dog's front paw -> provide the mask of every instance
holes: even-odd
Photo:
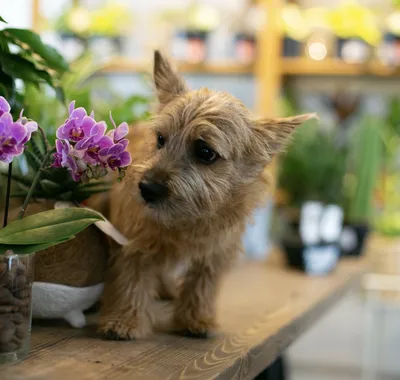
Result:
[[[98,330],[100,334],[102,334],[105,339],[114,340],[134,340],[138,338],[142,338],[150,333],[148,326],[138,324],[136,319],[113,319],[105,320],[100,323]]]
[[[179,318],[175,318],[174,327],[176,332],[187,337],[203,339],[208,338],[215,336],[215,332],[217,326],[214,320],[205,319],[201,320],[184,320],[178,317]]]

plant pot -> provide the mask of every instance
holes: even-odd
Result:
[[[99,300],[102,290],[107,261],[108,248],[106,236],[94,226],[90,226],[77,234],[75,239],[46,249],[36,253],[33,265],[34,276],[32,290],[32,313],[33,319],[66,319],[73,327],[82,327],[86,324],[83,312]],[[30,202],[25,215],[32,215],[54,208],[54,201]],[[10,210],[9,221],[16,220],[19,209]]]
[[[400,37],[390,33],[387,33],[378,48],[378,57],[384,64],[392,66],[400,66]]]
[[[207,54],[207,45],[208,33],[203,31],[182,31],[177,33],[174,37],[173,46],[173,53],[175,58],[179,60],[183,60],[192,63],[199,63],[203,62],[206,58]]]
[[[32,297],[33,270],[34,254],[26,255],[18,255],[8,251],[0,256],[0,363],[8,363],[18,361],[24,359],[29,352],[30,344]]]
[[[305,246],[301,244],[294,244],[289,242],[283,241],[281,246],[286,258],[287,264],[291,267],[302,271],[309,275],[318,276],[325,275],[333,271],[337,264],[340,253],[340,248],[339,244],[333,243],[323,243],[315,245]]]
[[[340,244],[341,246],[341,256],[360,256],[364,251],[365,244],[367,239],[370,232],[369,226],[365,224],[359,224],[345,223],[342,233]]]
[[[283,56],[286,57],[299,57],[301,54],[302,46],[301,42],[298,41],[289,37],[284,37],[283,42]]]
[[[371,46],[364,41],[358,38],[338,38],[337,43],[337,54],[339,58],[348,63],[364,63],[371,57],[372,51]]]
[[[118,56],[122,55],[122,37],[114,36],[116,37],[96,35],[89,38],[89,49],[92,51],[96,58],[100,59],[104,59],[109,58],[113,56]]]
[[[238,61],[245,64],[249,64],[255,61],[256,55],[256,40],[254,36],[243,33],[238,33],[235,38],[235,56]]]
[[[303,204],[301,210],[295,210],[291,209],[285,210],[284,230],[281,240],[281,246],[289,266],[301,270],[310,275],[324,275],[332,271],[336,266],[340,253],[339,237],[342,230],[342,212],[341,208],[335,205],[324,205],[319,202],[308,201]]]

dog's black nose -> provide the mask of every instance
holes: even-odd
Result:
[[[139,188],[141,192],[141,194],[144,200],[148,203],[154,203],[167,197],[168,193],[168,188],[167,186],[163,184],[153,183],[144,182],[140,182],[139,184]]]

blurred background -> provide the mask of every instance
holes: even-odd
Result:
[[[275,245],[281,246],[288,264],[310,275],[327,275],[343,256],[369,256],[373,275],[363,289],[348,296],[330,313],[289,349],[290,376],[291,380],[372,379],[400,379],[400,177],[398,169],[400,158],[400,0],[329,1],[325,0],[229,0],[153,0],[141,1],[119,0],[0,0],[0,15],[9,24],[0,26],[31,29],[40,34],[43,40],[57,49],[70,64],[70,70],[61,75],[58,83],[67,101],[76,99],[78,106],[94,109],[101,119],[108,118],[104,110],[112,109],[116,124],[125,121],[132,124],[149,116],[153,93],[150,74],[154,49],[159,48],[172,58],[192,88],[207,87],[230,92],[261,116],[288,116],[303,112],[317,112],[320,119],[299,130],[285,154],[273,166],[277,182],[274,194],[264,207],[256,211],[253,224],[249,225],[244,241],[248,257],[255,260],[264,259]],[[51,133],[65,119],[66,109],[50,89],[17,83],[30,115]],[[323,238],[312,233],[323,218],[329,221]],[[309,245],[319,248],[317,259],[306,256]]]

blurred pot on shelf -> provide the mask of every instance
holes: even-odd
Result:
[[[255,61],[256,55],[256,39],[254,35],[243,33],[238,33],[235,38],[235,59],[241,63],[249,64]]]
[[[283,30],[284,35],[283,40],[283,46],[282,48],[284,57],[296,57],[301,55],[302,49],[302,45],[304,41],[310,33],[310,28],[304,17],[304,13],[298,4],[288,2],[283,8],[281,13]]]
[[[372,56],[373,50],[372,48],[378,45],[381,38],[381,32],[379,28],[378,20],[374,12],[368,8],[360,4],[353,2],[346,2],[330,11],[328,16],[330,25],[337,37],[337,56],[345,61],[349,63],[361,63],[365,62]]]
[[[173,38],[173,53],[174,57],[178,60],[186,61],[192,63],[200,63],[206,60],[207,54],[207,42],[209,33],[204,31],[196,31],[193,30],[189,31],[180,31],[176,32]]]
[[[386,19],[385,26],[386,33],[378,48],[378,58],[384,63],[388,65],[396,66],[400,66],[400,8],[390,13]]]
[[[367,61],[371,58],[373,52],[372,47],[360,38],[340,38],[340,36],[337,40],[337,56],[341,59],[347,63],[363,63]]]
[[[306,23],[308,25],[309,31],[304,44],[304,55],[309,58],[315,60],[320,61],[328,57],[331,57],[335,55],[334,50],[334,34],[329,24],[328,15],[328,9],[324,7],[316,7],[304,10],[303,12]]]
[[[210,5],[192,1],[186,9],[174,12],[172,18],[170,15],[170,21],[176,25],[176,31],[172,40],[172,48],[174,57],[179,60],[183,60],[192,63],[202,63],[207,57],[207,48],[208,36],[217,26],[220,20],[218,11]]]

